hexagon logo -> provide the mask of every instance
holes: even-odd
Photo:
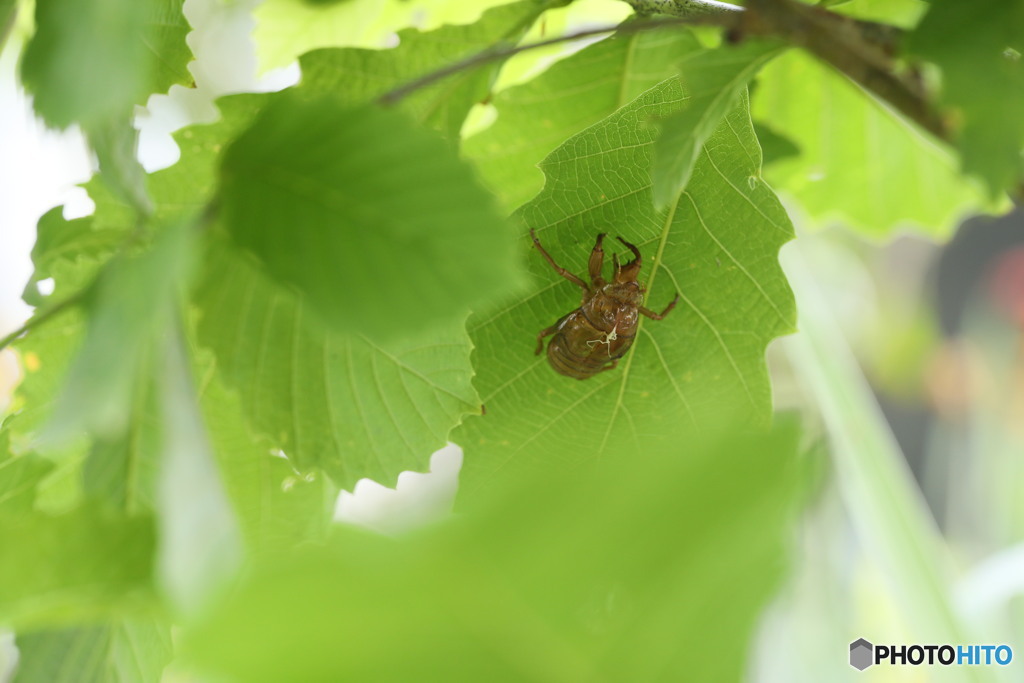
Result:
[[[860,671],[864,670],[873,664],[873,644],[863,638],[860,638],[850,644],[849,664]]]

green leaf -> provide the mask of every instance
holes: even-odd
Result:
[[[17,671],[12,683],[159,683],[164,668],[172,656],[171,634],[169,625],[153,618],[132,618],[104,623],[18,635],[16,642],[20,650]]]
[[[0,0],[0,50],[2,50],[5,44],[8,36],[15,23],[18,9],[18,0]]]
[[[47,310],[82,293],[138,228],[138,214],[95,176],[85,186],[97,207],[93,216],[68,221],[62,217],[62,207],[51,209],[39,221],[32,257],[35,269],[24,296],[27,302]],[[135,376],[122,370],[122,343],[134,342],[126,347],[133,357],[143,353],[134,334],[160,316],[141,291],[135,291],[139,284],[151,294],[160,288],[155,276],[173,279],[175,266],[174,244],[166,245],[158,253],[138,255],[136,248],[112,265],[103,278],[107,292],[106,300],[91,299],[91,310],[102,305],[106,307],[107,322],[95,342],[100,354],[115,353],[116,359],[110,362],[111,374],[121,378],[106,377],[107,368],[103,369],[100,386],[116,395],[128,386],[128,395],[134,391]],[[72,307],[14,344],[23,357],[27,377],[18,390],[19,412],[17,422],[12,425],[12,446],[21,454],[32,448],[43,425],[51,419],[56,398],[61,395],[68,367],[83,345],[84,325],[81,307]],[[210,139],[203,139],[194,149],[188,145],[191,129],[183,132],[183,149],[206,162],[176,165],[151,177],[155,186],[154,198],[160,201],[160,222],[173,223],[194,206],[197,212],[208,199],[215,175]],[[222,101],[236,130],[242,128],[266,96],[236,96]],[[60,461],[83,460],[91,445],[84,442],[67,449],[47,450],[45,456]],[[146,315],[137,320],[119,320],[116,307],[140,306]],[[53,294],[43,297],[35,287],[39,280],[53,278],[55,287]],[[118,448],[119,433],[96,444],[96,448]],[[90,398],[83,401],[83,409],[93,409],[89,386],[83,389]],[[231,124],[221,122],[207,128],[221,132]],[[102,337],[109,335],[116,341],[104,348]],[[163,239],[187,236],[171,230]],[[152,274],[146,272],[149,265],[158,267]],[[79,406],[72,404],[67,408],[77,413]]]
[[[160,540],[157,559],[158,576],[162,587],[182,613],[194,615],[214,592],[224,586],[239,570],[242,559],[242,544],[239,526],[224,492],[191,382],[189,360],[184,347],[184,339],[177,328],[172,328],[161,345],[159,378],[162,436],[157,501]]]
[[[357,45],[368,48],[380,48],[379,42],[360,44],[369,35],[380,38],[372,28],[388,21],[381,16],[403,22],[394,27],[408,25],[408,6],[386,0],[356,0],[329,4],[308,2],[304,0],[266,0],[253,10],[256,26],[253,32],[260,72],[287,66],[304,54],[314,49],[345,45]]]
[[[250,428],[284,451],[304,477],[316,466],[329,472],[339,485],[351,487],[362,476],[388,483],[403,470],[426,470],[430,453],[445,444],[448,433],[466,414],[479,412],[480,400],[471,385],[470,342],[462,320],[448,328],[429,331],[406,328],[408,339],[399,344],[386,345],[326,332],[293,296],[265,276],[244,254],[215,238],[207,249],[201,280],[192,298],[200,316],[196,334],[198,343],[214,352],[218,378],[239,396]],[[158,206],[182,207],[207,201],[221,148],[251,121],[269,96],[243,95],[218,100],[223,119],[214,125],[189,127],[176,136],[182,147],[182,161],[152,177],[151,190]],[[218,443],[217,421],[210,421],[211,438]]]
[[[301,56],[302,90],[339,97],[348,104],[364,104],[394,88],[488,48],[514,45],[544,10],[562,3],[556,1],[523,0],[486,11],[476,23],[463,26],[447,26],[425,33],[410,29],[399,31],[399,48],[384,50],[372,50],[353,48],[332,48],[313,51]],[[477,68],[463,70],[415,93],[403,100],[400,106],[416,120],[439,130],[450,140],[457,140],[464,120],[472,105],[485,98],[501,63],[490,62]]]
[[[292,296],[269,281],[237,250],[215,243],[210,246],[208,258],[194,301],[201,313],[197,339],[216,354],[218,371],[228,386],[238,392],[250,423],[284,450],[300,471],[323,467],[341,487],[351,488],[361,476],[388,484],[403,470],[426,470],[430,453],[445,444],[449,432],[466,414],[479,412],[480,400],[471,386],[470,343],[462,324],[430,330],[407,330],[406,338],[382,345],[363,337],[346,337],[310,323],[312,316]]]
[[[35,306],[43,305],[44,299],[36,289],[37,282],[54,276],[53,267],[56,263],[84,260],[98,260],[110,254],[124,239],[123,229],[96,228],[91,217],[70,220],[63,219],[63,207],[56,207],[43,214],[37,225],[37,235],[32,251],[32,259],[35,269],[24,295],[26,302]]]
[[[1024,49],[1024,3],[1020,0],[982,0],[966,3],[955,0],[933,0],[930,9],[910,37],[908,51],[933,62],[942,69],[942,96],[944,104],[961,113],[957,144],[961,151],[964,171],[982,177],[994,197],[1007,190],[1015,191],[1022,174],[1022,150],[1024,146],[1024,66],[1019,55]],[[1015,55],[1006,54],[1009,47],[1015,50]]]
[[[154,489],[153,408],[148,400],[150,374],[127,375],[123,388],[125,430],[91,441],[83,436],[68,443],[55,443],[51,431],[46,439],[46,428],[52,425],[57,399],[63,395],[69,367],[80,357],[86,325],[81,307],[70,307],[16,343],[27,374],[17,393],[18,415],[8,424],[14,452],[24,455],[34,451],[59,464],[39,487],[39,506],[50,511],[64,511],[79,503],[83,495],[104,501],[110,508],[132,513],[150,510]],[[131,209],[119,203],[101,183],[94,180],[87,185],[97,205],[98,215],[70,221],[63,219],[59,207],[45,214],[39,222],[37,242],[32,252],[36,269],[25,293],[25,300],[49,310],[81,293],[104,267],[135,225]],[[81,405],[65,405],[74,423],[89,415],[93,407],[89,399]],[[54,278],[55,291],[45,299],[36,290],[35,283],[44,278]],[[132,343],[129,350],[145,365],[145,352]],[[123,294],[115,289],[105,304],[115,305]],[[109,389],[105,370],[99,387]],[[116,350],[121,339],[109,345]],[[120,330],[125,321],[115,321]],[[118,367],[120,355],[111,367]],[[111,269],[124,271],[123,265]]]
[[[30,513],[34,506],[37,485],[52,469],[52,464],[33,454],[17,456],[10,452],[9,434],[5,431],[0,431],[0,516],[15,516]]]
[[[80,307],[66,307],[63,311],[15,342],[14,346],[21,358],[25,376],[17,389],[13,403],[14,415],[5,424],[5,430],[9,436],[12,453],[20,457],[35,453],[58,464],[37,490],[37,506],[51,511],[64,511],[80,502],[82,490],[80,468],[91,446],[86,439],[76,439],[71,442],[58,444],[51,443],[40,449],[44,429],[50,422],[69,367],[82,344],[84,321]],[[34,252],[37,267],[34,279],[43,273],[54,280],[54,292],[41,302],[44,310],[66,301],[86,285],[102,266],[104,260],[87,256],[88,246],[81,252],[65,251],[51,259],[44,253]],[[56,209],[47,214],[41,222],[65,223]],[[84,231],[88,230],[87,224],[72,221]],[[91,245],[90,240],[83,240],[80,244]]]
[[[325,477],[316,473],[302,474],[296,471],[285,458],[272,453],[270,442],[252,435],[248,427],[240,398],[226,389],[212,372],[212,358],[202,372],[209,379],[202,388],[201,406],[226,492],[241,527],[248,555],[258,557],[289,550],[302,542],[321,539],[330,523],[337,492]]]
[[[118,256],[105,268],[89,295],[86,307],[88,322],[83,344],[71,368],[65,385],[58,398],[48,436],[57,442],[85,430],[101,438],[112,438],[124,432],[128,425],[135,386],[147,368],[146,358],[155,340],[164,334],[173,316],[180,288],[186,280],[190,258],[192,223],[186,222],[163,229],[152,247],[138,256]]]
[[[161,93],[168,91],[172,85],[178,84],[194,88],[194,82],[187,66],[194,58],[186,42],[186,38],[191,29],[182,11],[183,5],[182,0],[148,0],[149,8],[147,17],[145,38],[147,51],[144,62],[146,70],[146,83],[150,92]]]
[[[487,407],[486,417],[470,420],[451,437],[467,451],[462,483],[471,487],[499,470],[503,472],[533,463],[572,464],[627,449],[672,444],[731,415],[749,425],[768,422],[772,404],[763,350],[772,338],[793,331],[795,313],[792,296],[775,257],[780,246],[794,236],[788,218],[773,193],[760,178],[760,151],[752,132],[745,95],[707,143],[686,190],[666,212],[654,211],[649,173],[653,132],[644,122],[673,113],[686,101],[677,78],[651,89],[618,112],[567,141],[542,163],[547,179],[543,192],[517,212],[562,266],[582,274],[597,232],[619,235],[639,246],[646,262],[639,278],[648,288],[647,306],[658,311],[679,292],[679,306],[661,323],[642,319],[634,346],[617,368],[582,382],[556,374],[543,356],[534,356],[537,333],[580,305],[579,290],[558,276],[534,251],[530,256],[535,285],[527,295],[511,303],[473,316],[468,324],[475,347],[476,386]]]
[[[87,127],[130,112],[132,104],[143,104],[150,94],[164,92],[173,84],[191,84],[187,66],[192,56],[184,38],[190,29],[181,11],[182,0],[107,0],[103,2],[80,2],[76,0],[37,0],[36,5],[36,32],[25,50],[21,70],[23,81],[34,97],[35,110],[49,125],[63,128],[77,121]]]
[[[177,218],[183,211],[199,216],[217,192],[221,151],[246,130],[261,110],[280,95],[274,94],[242,94],[219,98],[216,103],[221,116],[215,123],[193,125],[175,133],[174,138],[180,149],[180,160],[176,164],[149,176],[149,190],[155,204],[157,215],[166,220]],[[99,212],[95,218],[97,226],[123,230],[132,223],[134,217],[108,202],[104,202],[102,217]],[[94,198],[104,190],[91,182],[90,195]]]
[[[236,243],[254,253],[269,274],[287,288],[297,289],[320,319],[338,331],[364,333],[377,339],[400,336],[408,331],[463,319],[467,309],[490,301],[520,284],[512,231],[464,162],[434,133],[413,127],[403,114],[369,107],[345,109],[332,99],[303,100],[278,98],[224,154],[220,194],[225,225]]]
[[[85,131],[90,145],[96,153],[100,171],[100,178],[117,197],[133,209],[140,221],[152,212],[152,204],[146,189],[146,173],[137,157],[137,151],[139,132],[134,127],[130,116],[125,115],[121,117],[113,117],[89,126]]]
[[[686,187],[704,145],[736,103],[747,84],[763,65],[781,52],[782,46],[774,41],[747,40],[737,46],[725,46],[714,49],[695,51],[682,59],[680,77],[688,97],[687,106],[658,123],[661,133],[655,143],[652,173],[655,206],[660,210],[673,203]]]
[[[756,136],[762,149],[763,165],[767,166],[782,159],[791,158],[800,154],[800,148],[789,138],[776,132],[771,126],[754,120],[753,124]]]
[[[378,345],[325,332],[310,312],[298,306],[293,295],[273,283],[243,254],[216,239],[206,252],[202,281],[194,290],[193,301],[200,316],[196,334],[198,344],[215,352],[217,379],[239,396],[250,431],[264,435],[273,447],[284,450],[304,478],[312,468],[322,467],[340,483],[350,486],[363,476],[392,482],[402,470],[426,470],[430,453],[445,444],[448,433],[466,414],[479,412],[480,400],[471,385],[470,342],[462,320],[441,330],[406,329],[409,338],[402,344]],[[181,212],[196,212],[210,200],[215,183],[219,153],[276,95],[238,95],[217,100],[223,118],[214,124],[189,127],[176,135],[182,154],[180,163],[150,176],[149,186],[158,215],[167,220]],[[92,227],[117,232],[131,229],[132,217],[100,184],[92,183],[89,188],[98,204]],[[225,483],[242,520],[243,531],[251,548],[260,545],[244,516],[254,503],[238,501],[231,473],[225,470]],[[214,445],[225,443],[220,420],[206,420]],[[52,388],[41,390],[37,402],[44,405]],[[58,276],[58,291],[65,285]]]
[[[559,61],[533,80],[497,93],[493,101],[498,117],[492,126],[465,141],[462,153],[474,162],[486,182],[510,211],[533,197],[543,187],[544,177],[536,165],[560,143],[626,104],[644,91],[672,75],[680,58],[700,47],[691,33],[676,28],[612,36]]]
[[[6,550],[0,554],[0,618],[9,623],[28,624],[52,624],[65,620],[105,614],[148,595],[155,541],[153,521],[147,517],[129,517],[104,511],[91,504],[57,516],[34,513],[30,515],[0,516],[0,546]]]
[[[851,0],[833,9],[838,13],[855,17],[864,20],[891,24],[903,28],[912,28],[929,7],[929,0]]]
[[[93,439],[82,469],[82,490],[86,498],[101,500],[129,514],[154,511],[161,436],[159,410],[156,399],[157,383],[152,370],[147,366],[136,375],[131,394],[131,401],[125,405],[125,430],[111,437]]]
[[[763,68],[753,100],[753,117],[770,124],[776,132],[794,141],[802,154],[773,164],[766,171],[767,178],[780,192],[791,195],[819,226],[839,221],[865,234],[881,237],[893,234],[898,228],[909,227],[936,237],[949,236],[962,215],[991,207],[980,187],[959,174],[955,157],[899,116],[841,76],[799,52],[791,51]]]
[[[182,635],[184,654],[209,673],[252,683],[288,680],[417,681],[551,681],[732,681],[741,679],[749,639],[760,611],[780,580],[797,502],[807,482],[807,466],[796,457],[796,432],[789,428],[757,438],[693,439],[684,453],[637,448],[612,454],[595,466],[515,480],[453,522],[396,540],[340,527],[327,548],[306,548],[278,558],[254,572],[202,622]]]
[[[421,31],[429,31],[446,24],[469,24],[479,20],[481,13],[494,6],[507,4],[509,0],[480,0],[470,3],[459,0],[430,0],[429,5],[381,0],[350,0],[339,2],[327,0],[267,0],[254,9],[253,15],[257,23],[253,33],[260,72],[289,65],[306,53],[319,48],[346,47],[379,49],[392,42],[387,39],[406,27],[415,26]]]

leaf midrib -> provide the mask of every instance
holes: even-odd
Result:
[[[652,290],[655,280],[663,260],[663,253],[681,195],[678,195],[670,207],[664,220],[662,232],[659,239],[659,246],[653,261],[652,271],[648,281],[643,303],[645,307]],[[597,453],[603,453],[618,413],[621,408],[626,385],[628,381],[633,358],[635,354],[635,344],[627,354],[625,366],[623,370],[619,391],[614,404],[612,413],[608,421],[608,426]],[[637,327],[637,337],[642,330],[645,320],[644,316],[639,316]]]

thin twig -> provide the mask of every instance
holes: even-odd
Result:
[[[506,59],[522,52],[557,44],[575,41],[584,38],[612,33],[626,34],[647,31],[669,26],[692,25],[702,23],[719,24],[709,16],[707,17],[667,18],[658,20],[636,21],[612,26],[583,30],[557,37],[511,47],[492,47],[406,83],[379,96],[377,102],[384,106],[394,105],[412,93],[429,86],[451,75],[492,62]]]

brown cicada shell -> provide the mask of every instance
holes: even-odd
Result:
[[[632,252],[634,260],[620,266],[617,255],[613,254],[614,274],[611,282],[605,281],[602,275],[604,255],[602,244],[605,234],[599,234],[589,260],[590,284],[556,264],[531,229],[530,233],[536,248],[559,274],[583,289],[581,306],[538,334],[536,354],[542,353],[545,336],[554,335],[548,345],[547,354],[551,366],[560,374],[578,379],[585,379],[605,370],[613,369],[634,343],[640,314],[659,321],[673,309],[679,298],[678,294],[660,314],[651,311],[643,306],[645,289],[636,281],[643,261],[638,248],[620,237],[616,238]]]

